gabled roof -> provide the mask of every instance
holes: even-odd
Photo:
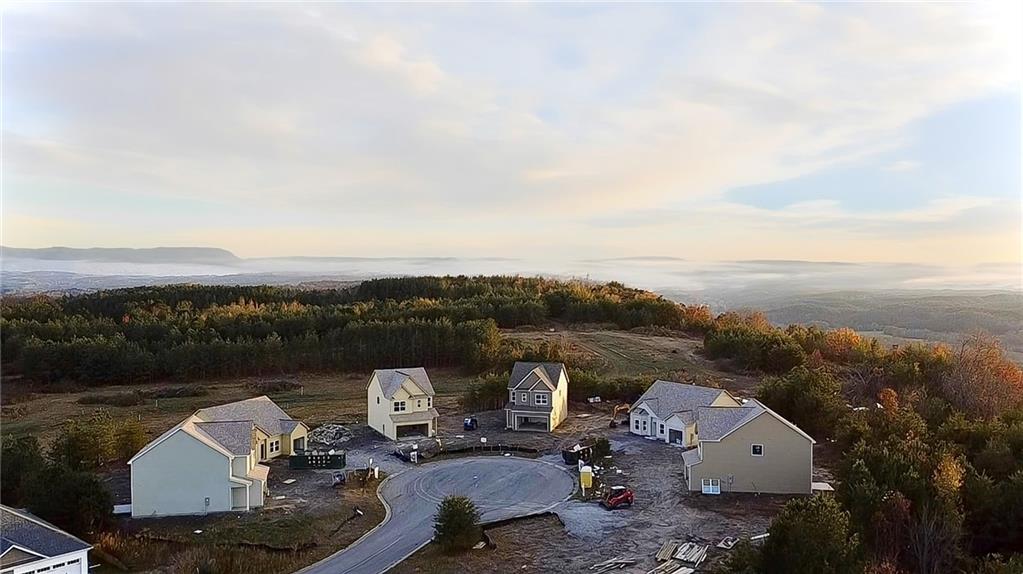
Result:
[[[383,369],[376,369],[373,374],[377,377],[383,396],[388,399],[392,399],[394,395],[402,386],[406,380],[410,380],[428,396],[434,396],[435,392],[425,369],[421,367],[413,368]]]
[[[660,419],[667,420],[672,414],[695,410],[700,407],[710,406],[722,392],[728,392],[721,389],[712,388],[661,380],[656,380],[632,406],[631,411],[644,404]]]
[[[700,441],[719,441],[760,416],[771,416],[811,442],[815,444],[815,440],[795,425],[756,399],[751,399],[740,407],[711,407],[698,410],[698,435]]]
[[[565,371],[565,364],[555,362],[527,362],[519,361],[514,364],[509,378],[508,389],[531,389],[540,381],[551,390],[557,389],[561,376]],[[567,372],[565,378],[567,382]]]
[[[697,409],[698,431],[698,436],[700,440],[716,441],[748,422],[765,411],[754,400],[741,407],[701,407]]]
[[[245,456],[252,451],[254,425],[253,421],[217,421],[215,422],[196,422],[195,426],[233,454]]]
[[[91,545],[61,530],[55,526],[27,512],[0,505],[0,553],[6,553],[13,549],[22,550],[26,555],[34,554],[44,558],[51,558],[74,552],[91,549]]]
[[[689,467],[702,462],[702,457],[699,448],[693,448],[683,452],[682,455],[683,461],[685,466]]]
[[[287,433],[282,431],[281,420],[292,420],[290,416],[266,395],[226,404],[204,408],[196,411],[195,416],[205,422],[234,421],[252,421],[269,435],[274,436]]]
[[[294,420],[268,397],[261,396],[253,398],[217,406],[200,409],[149,443],[129,460],[130,464],[162,442],[177,432],[183,432],[228,457],[249,455],[252,450],[252,429],[258,429],[270,436],[289,434],[295,427],[305,424]]]

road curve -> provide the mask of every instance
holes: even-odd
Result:
[[[470,497],[480,510],[483,523],[544,511],[570,497],[574,490],[574,478],[562,468],[546,462],[514,457],[471,457],[427,463],[392,476],[382,483],[379,493],[389,507],[390,513],[379,526],[347,548],[302,570],[295,574],[380,574],[400,562],[430,541],[433,534],[433,518],[438,505],[446,495],[462,495]]]

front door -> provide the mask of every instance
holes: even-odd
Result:
[[[266,457],[266,444],[267,443],[263,442],[260,445],[260,459],[265,461]]]

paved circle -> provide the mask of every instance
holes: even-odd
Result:
[[[479,507],[482,522],[490,522],[547,510],[568,498],[574,490],[574,478],[565,469],[546,462],[513,457],[473,457],[427,463],[392,476],[382,484],[379,492],[390,507],[390,517],[369,534],[344,550],[302,570],[300,574],[378,574],[387,570],[430,541],[433,534],[433,517],[440,502],[448,495],[468,496]]]

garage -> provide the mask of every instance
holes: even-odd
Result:
[[[515,420],[515,430],[532,430],[545,432],[549,431],[549,417],[545,416],[540,417],[536,416],[516,415]]]
[[[398,425],[396,428],[396,438],[405,438],[417,436],[421,436],[425,437],[428,436],[429,430],[429,423],[423,423],[419,424]]]
[[[684,444],[684,439],[683,430],[669,429],[668,432],[668,439],[670,443],[675,444]]]

